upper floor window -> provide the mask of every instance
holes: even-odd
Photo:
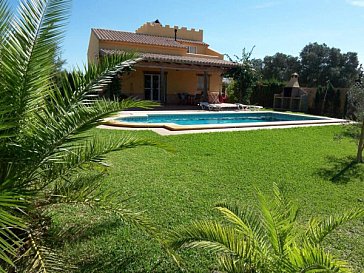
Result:
[[[187,51],[189,53],[191,53],[196,54],[197,52],[197,47],[195,46],[188,46]]]

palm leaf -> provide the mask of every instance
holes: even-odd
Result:
[[[242,210],[235,206],[220,204],[217,208],[231,225],[225,226],[217,222],[210,222],[202,221],[183,228],[178,228],[170,234],[169,245],[174,248],[197,248],[206,249],[219,254],[219,261],[222,268],[227,272],[242,272],[246,273],[265,272],[279,273],[284,272],[349,272],[348,268],[346,263],[334,258],[319,245],[324,237],[335,228],[346,221],[362,217],[364,213],[363,209],[354,210],[339,217],[331,217],[325,221],[312,220],[306,235],[309,239],[298,240],[300,233],[294,229],[297,215],[297,208],[283,197],[278,187],[274,184],[273,188],[274,198],[270,201],[260,192],[258,193],[260,214],[255,214],[256,212],[249,207]]]
[[[305,244],[299,248],[295,247],[291,249],[289,257],[291,263],[294,268],[293,272],[300,272],[304,273],[309,272],[345,272],[350,272],[347,266],[347,263],[333,258],[333,256],[322,248],[318,246],[314,246],[309,244]]]
[[[12,108],[10,104],[12,98],[10,93],[5,91],[4,85],[4,81],[0,80],[0,142],[1,144],[2,139],[12,135],[6,132],[15,126],[15,123],[11,120],[6,115]],[[9,27],[12,16],[8,5],[5,0],[0,0],[0,79],[2,78],[2,73],[3,69],[2,65],[3,65],[1,60],[3,55],[3,50],[5,42],[4,42],[6,38],[9,34]]]
[[[64,175],[59,179],[58,179],[47,188],[45,192],[45,199],[48,201],[44,204],[49,205],[54,203],[71,202],[83,202],[86,200],[100,200],[102,196],[102,198],[106,198],[104,193],[105,192],[101,191],[102,185],[102,177],[105,175],[104,172],[97,172],[96,174],[92,174],[88,173],[77,173],[74,175]],[[106,197],[110,197],[109,195]]]
[[[10,189],[2,188],[0,191],[0,260],[10,265],[13,265],[13,260],[16,255],[18,249],[22,244],[21,240],[16,234],[15,230],[25,228],[25,224],[24,220],[20,218],[17,212],[17,208],[23,208],[25,204],[23,196],[15,192]],[[5,270],[0,264],[0,272],[5,272]]]
[[[105,154],[115,151],[120,151],[126,149],[134,148],[142,146],[151,146],[164,147],[159,143],[137,138],[130,135],[126,135],[119,138],[109,138],[108,140],[95,138],[91,139],[71,145],[61,147],[58,151],[44,159],[37,174],[45,181],[52,181],[82,167],[87,163],[92,162],[105,164],[101,161],[103,161]]]
[[[24,139],[21,145],[21,153],[12,159],[19,164],[23,164],[22,169],[24,169],[28,179],[23,181],[26,183],[32,179],[34,174],[43,166],[50,164],[58,158],[60,154],[80,148],[80,143],[76,141],[75,137],[80,133],[91,128],[100,123],[102,118],[123,109],[127,107],[144,107],[150,105],[148,102],[127,100],[120,102],[108,102],[103,100],[95,102],[92,106],[79,105],[72,113],[68,113],[62,112],[60,108],[57,117],[53,112],[49,111],[37,114],[30,124],[27,125],[28,129],[24,134]]]
[[[222,267],[223,272],[236,273],[245,273],[266,272],[270,272],[268,271],[264,271],[264,265],[260,265],[258,266],[257,264],[247,263],[246,261],[238,259],[235,259],[229,256],[225,255],[220,255],[219,258],[219,262],[221,269]]]
[[[70,108],[77,106],[79,104],[92,104],[95,99],[98,99],[104,88],[109,84],[116,75],[121,73],[124,71],[130,71],[132,66],[138,61],[138,55],[131,53],[123,53],[103,57],[98,64],[91,63],[83,68],[84,72],[80,70],[75,70],[71,73],[63,72],[60,77],[61,90],[51,91],[59,98],[55,100],[67,111],[71,110]]]
[[[284,199],[277,185],[275,183],[273,186],[274,198],[268,201],[266,197],[260,192],[258,192],[259,207],[261,214],[261,219],[263,224],[271,246],[277,256],[281,258],[278,259],[284,259],[286,254],[287,246],[294,242],[295,236],[292,231],[297,214],[297,208],[289,202]]]
[[[41,0],[37,1],[25,0],[20,3],[18,11],[18,15],[12,22],[11,30],[6,38],[2,52],[1,64],[2,72],[0,78],[2,90],[8,97],[4,102],[12,105],[11,109],[6,105],[1,106],[3,116],[6,121],[14,126],[7,135],[14,136],[22,124],[21,120],[24,120],[27,116],[27,111],[36,111],[38,105],[42,99],[42,95],[49,87],[51,76],[50,71],[53,71],[53,60],[56,43],[62,38],[63,22],[68,15],[69,0]]]
[[[330,216],[326,219],[322,220],[318,220],[317,218],[313,218],[310,220],[308,229],[305,236],[311,243],[315,244],[319,244],[324,240],[326,236],[337,228],[341,225],[349,221],[360,218],[364,217],[364,209],[360,208],[358,209],[353,209],[340,215]]]
[[[39,273],[50,273],[69,272],[76,267],[68,265],[60,254],[55,252],[50,248],[46,246],[41,243],[42,239],[38,236],[42,234],[33,233],[34,232],[28,231],[28,235],[27,239],[24,244],[26,250],[19,257],[16,261],[18,272]]]
[[[170,235],[168,241],[169,246],[175,249],[183,247],[184,248],[194,248],[205,249],[215,253],[226,254],[239,259],[248,260],[252,259],[252,248],[249,239],[245,238],[241,233],[237,232],[233,227],[223,226],[219,223],[215,222],[202,221],[190,224],[188,227],[181,227],[174,230]]]
[[[224,218],[230,222],[241,232],[246,236],[250,237],[253,241],[257,242],[262,240],[264,236],[262,229],[263,228],[261,224],[260,219],[257,215],[257,213],[250,208],[245,208],[241,209],[237,206],[231,205],[224,203],[216,204],[216,208],[223,214]]]
[[[4,42],[5,36],[6,38],[8,34],[7,32],[9,28],[9,22],[11,21],[12,15],[12,14],[9,8],[8,3],[4,0],[0,0],[0,52],[1,52]],[[1,68],[0,70],[1,72]]]

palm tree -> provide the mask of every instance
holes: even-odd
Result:
[[[0,272],[43,272],[62,271],[61,260],[49,249],[41,245],[42,229],[44,207],[57,202],[68,202],[69,200],[93,202],[95,198],[101,198],[97,176],[80,175],[78,171],[86,166],[89,168],[101,164],[105,153],[155,143],[126,136],[116,139],[98,139],[87,134],[88,130],[99,124],[103,118],[115,112],[130,108],[155,106],[152,102],[132,100],[112,101],[97,98],[96,94],[108,84],[115,75],[129,69],[137,56],[132,54],[124,54],[102,59],[98,65],[94,64],[59,76],[59,83],[54,84],[55,59],[70,7],[70,0],[22,0],[16,14],[12,13],[6,0],[0,0]],[[124,208],[116,208],[108,203],[100,206],[115,212],[123,219],[142,226],[148,226],[149,222],[139,214]],[[110,195],[103,194],[104,200],[110,199]]]
[[[222,223],[215,221],[202,221],[193,223],[189,226],[178,228],[171,233],[168,244],[174,249],[183,248],[190,248],[205,249],[217,254],[219,263],[224,272],[245,273],[270,272],[350,272],[346,263],[335,258],[322,247],[321,243],[327,235],[340,225],[350,220],[364,216],[364,209],[356,209],[338,216],[331,216],[325,220],[311,219],[305,231],[296,221],[297,209],[293,204],[284,199],[277,186],[274,184],[274,200],[269,200],[262,194],[258,192],[259,205],[257,210],[246,208],[242,210],[235,206],[230,206],[226,204],[221,204],[216,207],[222,214],[227,222]]]

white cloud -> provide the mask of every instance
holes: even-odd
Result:
[[[348,3],[354,6],[359,7],[364,7],[364,0],[347,0]]]

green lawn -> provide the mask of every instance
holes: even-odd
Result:
[[[287,197],[300,206],[300,221],[303,225],[311,215],[325,215],[356,207],[364,206],[364,165],[349,165],[355,153],[355,145],[348,140],[336,141],[333,136],[343,129],[339,126],[319,127],[184,135],[163,137],[151,132],[131,132],[136,135],[160,141],[174,148],[175,153],[152,147],[143,147],[113,153],[108,156],[107,160],[111,165],[108,176],[104,179],[105,187],[119,191],[121,196],[131,197],[135,207],[145,210],[147,214],[162,231],[166,231],[178,225],[187,224],[194,220],[218,217],[212,206],[218,202],[225,201],[232,203],[251,204],[255,202],[255,187],[269,193],[274,182],[280,186]],[[152,238],[135,228],[123,225],[119,220],[98,210],[81,207],[60,206],[53,210],[55,222],[54,230],[61,226],[74,225],[82,226],[88,223],[85,229],[79,231],[79,239],[74,240],[71,235],[63,237],[59,243],[59,249],[80,268],[74,272],[177,272],[176,268]],[[349,261],[355,272],[360,272],[364,267],[364,219],[346,225],[328,238],[327,245],[332,252]],[[215,267],[213,258],[207,253],[185,250],[182,254],[189,272],[211,272]],[[118,137],[123,131],[95,129],[92,133],[106,137]]]

